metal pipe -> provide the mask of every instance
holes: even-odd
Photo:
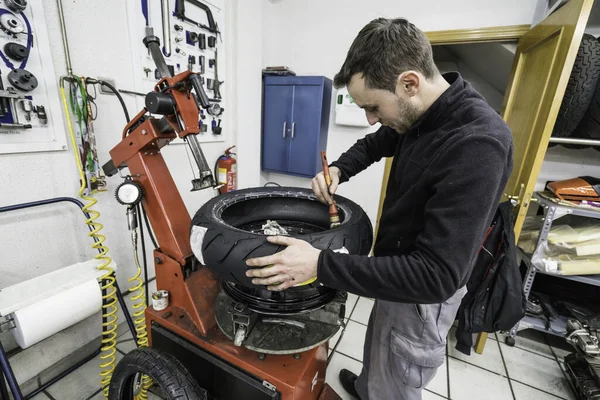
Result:
[[[5,378],[4,377],[4,373],[2,369],[0,369],[0,399],[4,400],[8,400],[9,398],[8,390],[6,384]]]
[[[584,145],[593,146],[600,146],[600,140],[582,139],[565,138],[555,137],[551,137],[550,140],[551,143],[566,144]]]
[[[23,396],[18,383],[13,372],[9,362],[7,356],[1,343],[0,344],[0,367],[4,373],[5,376],[12,393],[15,400],[23,400]]]
[[[162,21],[163,39],[163,43],[164,53],[168,58],[171,54],[171,36],[170,32],[171,30],[169,14],[169,0],[161,0],[161,13]]]
[[[63,45],[64,50],[68,76],[72,76],[73,74],[71,59],[70,54],[67,37],[65,20],[64,15],[62,0],[57,0],[62,37]]]
[[[102,344],[98,349],[80,361],[75,364],[71,366],[66,370],[61,373],[30,393],[24,396],[24,400],[28,400],[36,396],[41,392],[60,380],[74,371],[85,364],[93,359],[101,353]]]
[[[196,136],[192,134],[186,136],[186,140],[188,143],[201,173],[205,171],[211,171],[211,170],[207,162]]]

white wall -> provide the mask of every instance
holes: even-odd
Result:
[[[423,0],[415,3],[386,0],[374,0],[367,2],[356,0],[330,0],[326,1],[312,0],[297,1],[291,0],[268,0],[264,23],[264,65],[287,65],[299,75],[322,75],[332,78],[342,65],[349,47],[359,30],[373,18],[382,17],[405,17],[425,31],[522,24],[530,24],[537,0],[464,0],[460,2],[432,0]],[[376,219],[384,164],[380,162],[340,187],[339,194],[350,198],[362,206],[374,223]],[[334,125],[335,116],[332,105],[327,151],[330,162],[336,159],[348,148],[372,129],[349,128]],[[275,181],[281,184],[310,187],[310,180],[269,173],[262,173],[262,182]]]
[[[0,243],[2,243],[3,259],[0,265],[0,289],[35,276],[93,257],[96,253],[90,247],[91,243],[81,212],[74,205],[58,205],[30,211],[0,214]],[[127,19],[123,0],[87,1],[64,1],[64,9],[74,74],[115,79],[117,88],[132,89],[133,70]],[[0,155],[0,206],[62,196],[78,197],[79,179],[70,143],[69,151],[4,155]],[[114,189],[122,180],[116,176],[108,179],[108,191],[97,196],[98,203],[94,208],[102,214],[98,221],[104,225],[102,232],[107,238],[106,243],[110,250],[109,254],[119,266],[117,277],[123,291],[129,287],[127,279],[135,273],[130,236],[125,216],[125,209],[114,199]],[[72,334],[41,343],[28,351],[33,355],[15,367],[21,380],[28,379],[36,368],[30,368],[35,357],[57,360],[74,350],[74,342],[78,346],[101,334],[100,318],[90,318],[67,332]],[[108,151],[119,142],[125,121],[119,102],[112,95],[99,95],[97,101],[99,116],[95,123],[98,151],[101,164],[109,160]],[[163,153],[190,214],[195,213],[202,204],[215,193],[210,189],[200,192],[190,192],[192,174],[184,145],[175,145],[165,149]],[[52,59],[58,80],[66,71],[56,1],[44,1]],[[239,18],[242,26],[251,27],[255,21],[247,21],[244,14],[237,16],[237,3],[229,1],[225,11],[227,20],[224,37],[237,38],[245,47],[261,40],[261,33],[240,35],[230,30],[235,26],[231,21]],[[226,133],[226,143],[210,143],[201,145],[211,166],[222,151],[234,143],[236,134],[244,127],[241,123]],[[231,61],[227,66],[227,81],[223,88],[224,96],[238,99],[236,65]],[[253,122],[255,130],[259,130],[260,116],[255,116],[255,105],[246,112],[246,105],[232,103],[230,121],[240,121],[233,117],[234,113],[248,113],[243,120]],[[124,95],[131,116],[139,113],[134,96]],[[244,102],[250,101],[253,91],[251,82],[240,88]],[[248,77],[241,73],[239,78],[260,79],[259,61],[253,61],[254,68]],[[7,350],[13,349],[15,344],[10,335],[5,334],[0,336]],[[150,240],[147,241],[150,276],[154,276]],[[254,89],[257,105],[260,101],[260,87]],[[251,8],[245,1],[241,12]],[[235,53],[235,46],[229,46],[226,51]],[[243,181],[251,185],[253,180],[244,177]],[[247,152],[241,151],[243,157],[249,157]],[[234,53],[230,60],[238,59]],[[254,179],[258,182],[258,170]],[[119,322],[125,321],[121,315]]]

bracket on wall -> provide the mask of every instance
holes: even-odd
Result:
[[[210,8],[205,4],[197,0],[176,0],[175,10],[173,14],[176,17],[184,21],[188,22],[201,28],[207,30],[216,34],[220,33],[217,25],[215,21]],[[191,19],[185,15],[185,5],[186,1],[193,5],[198,7],[205,11],[207,15],[209,25],[207,26]]]

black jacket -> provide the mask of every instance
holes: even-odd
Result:
[[[399,134],[390,128],[384,127],[360,140],[334,163],[342,172],[342,183],[384,157],[394,157],[374,251],[374,257],[340,254],[327,250],[321,252],[318,265],[318,278],[322,284],[340,290],[389,301],[426,304],[444,302],[467,282],[474,259],[490,224],[505,185],[511,172],[513,160],[512,134],[504,121],[458,73],[450,73],[443,76],[451,85],[405,134]]]

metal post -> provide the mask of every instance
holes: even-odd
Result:
[[[0,400],[9,400],[9,396],[7,388],[3,370],[1,368],[0,371]]]
[[[7,381],[12,393],[15,400],[23,400],[23,396],[17,381],[15,377],[9,362],[7,356],[1,343],[0,344],[0,367],[6,377]]]
[[[63,46],[65,54],[65,58],[67,69],[67,73],[69,77],[73,75],[70,53],[68,43],[64,13],[63,9],[62,0],[57,0],[61,30],[62,36]]]

